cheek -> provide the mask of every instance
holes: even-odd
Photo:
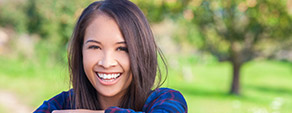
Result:
[[[116,57],[114,58],[118,60],[118,61],[121,65],[125,72],[126,71],[130,71],[130,59],[128,53],[120,53],[115,55]]]
[[[82,53],[83,57],[83,64],[85,72],[88,73],[86,71],[92,70],[93,68],[93,67],[97,61],[98,57],[94,52],[92,52],[84,50]]]

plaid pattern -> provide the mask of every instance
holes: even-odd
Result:
[[[106,112],[104,113],[145,113],[143,112],[150,113],[159,113],[163,112],[172,113],[187,113],[187,104],[182,94],[179,92],[175,90],[167,88],[160,88],[153,91],[146,101],[141,111],[138,112],[131,109],[127,109],[116,107],[110,107],[104,111]],[[71,109],[75,109],[70,106],[69,96],[69,92],[73,92],[72,89],[70,91],[64,92],[61,93],[47,101],[43,101],[45,102],[33,113],[50,113],[54,110]]]

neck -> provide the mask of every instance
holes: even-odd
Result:
[[[119,106],[119,101],[121,100],[114,97],[111,97],[99,96],[100,98],[99,99],[101,107],[104,111],[106,109],[109,107],[114,106]]]
[[[110,96],[112,97],[105,96],[98,94],[98,96],[101,108],[104,110],[108,108],[113,106],[120,107],[120,102],[123,97],[125,94],[124,90],[123,92],[119,92],[121,93],[114,96]]]

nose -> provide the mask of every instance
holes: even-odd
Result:
[[[108,68],[116,66],[118,64],[117,61],[112,57],[114,56],[109,53],[105,53],[102,57],[98,62],[98,65],[103,67],[104,68]]]

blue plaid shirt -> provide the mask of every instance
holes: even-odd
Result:
[[[160,88],[155,90],[151,93],[151,94],[147,99],[141,111],[138,112],[131,109],[128,109],[116,107],[110,107],[105,110],[105,113],[139,113],[143,112],[150,113],[162,112],[177,113],[187,113],[187,104],[182,94],[178,91],[172,89],[166,88]],[[55,110],[75,109],[70,106],[69,96],[69,92],[67,91],[68,92],[63,92],[54,97],[49,100],[44,102],[34,113],[50,113],[54,110]]]

